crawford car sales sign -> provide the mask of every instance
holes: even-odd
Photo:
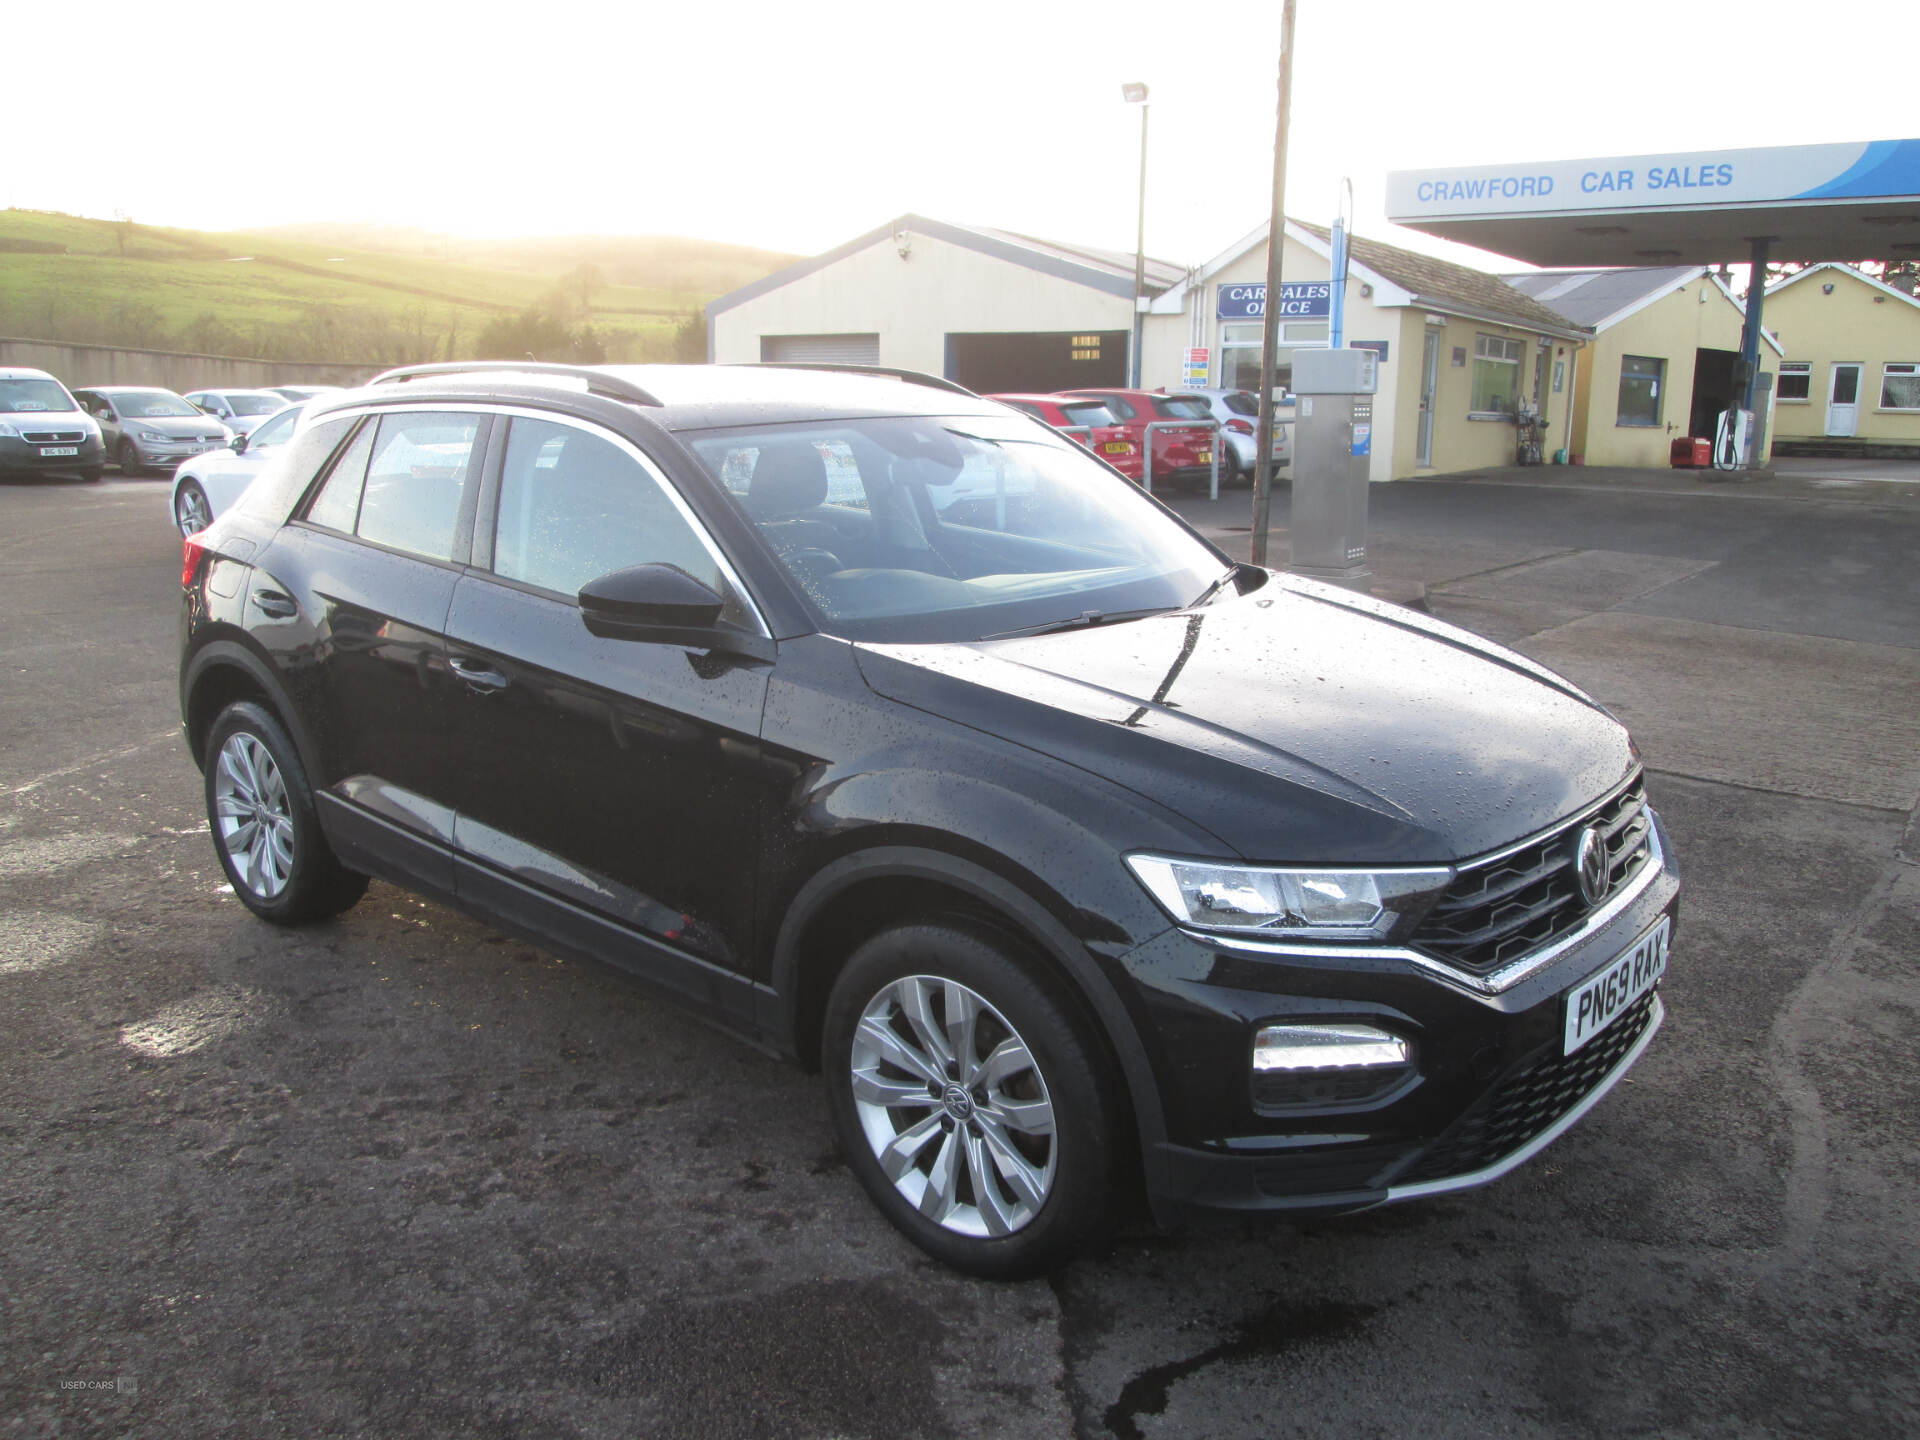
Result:
[[[1330,317],[1331,281],[1285,282],[1281,289],[1282,297],[1278,313],[1282,319],[1326,319]],[[1217,316],[1222,319],[1258,319],[1264,317],[1267,287],[1264,283],[1223,283],[1217,285]]]

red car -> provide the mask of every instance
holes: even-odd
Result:
[[[1154,431],[1152,438],[1152,481],[1155,488],[1172,484],[1207,486],[1211,477],[1215,428],[1210,408],[1204,399],[1190,396],[1175,396],[1138,389],[1101,389],[1064,392],[1065,397],[1101,400],[1124,428],[1129,439],[1144,452],[1149,423],[1192,420],[1195,425]]]
[[[1086,434],[1076,433],[1071,437],[1086,445],[1129,479],[1140,483],[1143,471],[1142,450],[1125,426],[1119,423],[1110,409],[1102,401],[1054,394],[1003,393],[986,396],[1033,416],[1055,428],[1086,427]]]

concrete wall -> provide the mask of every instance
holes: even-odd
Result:
[[[878,334],[880,364],[943,375],[948,332],[1093,332],[1131,329],[1132,301],[916,232],[912,233],[910,257],[902,260],[889,236],[826,267],[712,316],[713,360],[719,364],[760,360],[762,335]]]
[[[1779,335],[1788,360],[1811,362],[1809,401],[1776,403],[1774,429],[1779,439],[1824,438],[1834,361],[1863,363],[1856,434],[1862,441],[1920,445],[1920,413],[1883,410],[1879,405],[1885,363],[1920,363],[1920,308],[1874,287],[1849,270],[1831,269],[1810,276],[1767,297],[1763,312],[1764,326]],[[1831,296],[1822,292],[1823,284],[1835,286]]]
[[[0,337],[0,365],[44,369],[72,388],[114,384],[159,386],[179,392],[218,387],[245,388],[281,384],[355,385],[390,367],[272,361]]]
[[[1668,465],[1671,440],[1688,432],[1697,348],[1739,351],[1743,318],[1741,309],[1711,279],[1700,276],[1599,333],[1580,353],[1579,399],[1575,418],[1573,450],[1591,466],[1660,467]],[[1619,423],[1619,393],[1623,356],[1660,358],[1666,362],[1659,424],[1652,426]],[[1760,370],[1777,375],[1779,355],[1763,342],[1760,353]],[[1762,320],[1772,330],[1774,317],[1769,310]]]

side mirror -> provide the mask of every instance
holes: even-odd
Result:
[[[674,565],[651,563],[613,571],[588,582],[577,594],[583,622],[590,633],[606,638],[688,646],[769,662],[776,656],[773,641],[719,620],[725,602],[716,591]]]
[[[236,433],[229,442],[229,448],[236,454],[244,453],[248,445],[249,436],[243,433]]]

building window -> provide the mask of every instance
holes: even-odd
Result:
[[[1620,381],[1616,424],[1622,426],[1658,426],[1661,422],[1661,396],[1666,360],[1657,358],[1623,355]]]
[[[1475,340],[1472,392],[1470,411],[1473,415],[1512,416],[1517,408],[1520,363],[1526,346],[1521,339],[1479,334]]]
[[[1920,410],[1920,363],[1889,363],[1884,366],[1880,409]]]
[[[1811,364],[1807,362],[1784,362],[1780,365],[1776,393],[1776,401],[1805,403],[1810,400],[1810,386]]]
[[[1256,323],[1222,323],[1220,327],[1221,385],[1225,388],[1259,391],[1263,324]],[[1295,349],[1327,347],[1330,326],[1324,322],[1283,322],[1275,356],[1275,385],[1280,393],[1291,393],[1292,357]]]

